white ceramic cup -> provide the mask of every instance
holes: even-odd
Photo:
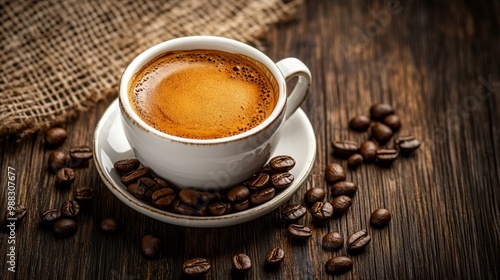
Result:
[[[149,48],[137,56],[127,67],[121,77],[119,95],[119,103],[123,128],[128,141],[135,155],[143,165],[149,167],[158,175],[179,187],[193,187],[208,190],[215,190],[233,186],[248,179],[254,174],[267,162],[274,151],[280,139],[280,129],[288,118],[294,113],[307,95],[311,81],[311,74],[308,68],[299,60],[295,58],[286,58],[276,63],[260,51],[244,43],[227,38],[210,36],[192,36],[169,40]],[[277,82],[279,91],[276,105],[270,116],[257,126],[240,134],[222,138],[212,139],[191,139],[174,136],[159,131],[153,128],[140,118],[131,106],[129,98],[129,89],[131,78],[148,62],[168,51],[189,50],[194,49],[217,50],[232,53],[241,54],[259,61],[268,69]],[[286,81],[294,76],[298,77],[296,84],[287,97]]]

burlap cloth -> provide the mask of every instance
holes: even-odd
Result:
[[[99,100],[116,96],[121,73],[129,62],[139,53],[153,45],[172,38],[190,35],[219,35],[258,45],[262,37],[272,24],[292,19],[303,0],[171,0],[167,1],[107,0],[86,1],[76,0],[44,0],[22,1],[7,0],[0,3],[0,140],[11,134],[21,137],[66,121],[91,107]]]

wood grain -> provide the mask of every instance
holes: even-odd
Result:
[[[39,214],[44,210],[57,207],[72,195],[70,190],[61,190],[54,187],[55,176],[48,172],[47,160],[50,151],[44,148],[42,135],[34,135],[20,142],[7,139],[0,142],[0,210],[5,211],[7,204],[7,168],[16,168],[16,202],[26,205],[29,213],[16,229],[16,273],[7,272],[8,230],[3,227],[0,233],[1,279],[180,279],[182,261],[199,256],[208,258],[214,267],[206,279],[330,279],[323,266],[333,255],[349,255],[344,248],[336,253],[321,249],[321,237],[329,231],[338,231],[346,238],[355,231],[367,228],[373,241],[364,253],[353,256],[354,268],[338,279],[500,279],[500,273],[500,111],[500,38],[500,4],[496,1],[391,1],[332,1],[310,0],[301,10],[297,20],[277,27],[266,36],[266,52],[274,61],[289,56],[296,56],[309,66],[314,78],[309,96],[302,107],[310,118],[317,138],[317,156],[312,174],[289,203],[303,203],[303,195],[308,188],[317,187],[329,189],[323,179],[323,169],[328,163],[337,162],[346,166],[346,162],[333,156],[330,142],[337,139],[351,139],[362,143],[369,135],[347,129],[348,120],[355,115],[368,112],[370,105],[379,102],[392,103],[403,124],[398,135],[415,135],[423,144],[414,156],[399,158],[390,169],[366,163],[357,170],[347,172],[347,178],[360,186],[349,212],[321,226],[315,225],[308,214],[301,222],[314,228],[313,238],[303,243],[290,241],[280,217],[281,208],[261,218],[241,225],[212,229],[185,228],[161,223],[136,212],[124,205],[108,191],[91,164],[86,169],[78,169],[75,185],[88,185],[97,189],[93,203],[84,208],[78,220],[79,228],[75,236],[61,241],[39,226]],[[61,149],[67,151],[72,145],[91,145],[95,125],[111,101],[105,101],[65,126],[70,136]],[[163,240],[161,257],[156,260],[146,260],[138,253],[139,240],[143,234],[155,234]],[[253,268],[244,277],[231,274],[231,256],[240,252],[246,252],[254,262]],[[369,226],[369,214],[378,207],[389,208],[394,216],[388,228],[378,230]],[[276,271],[264,267],[264,254],[273,246],[282,247],[286,253],[285,261]],[[117,235],[104,235],[98,229],[99,220],[109,216],[116,217],[124,226]]]

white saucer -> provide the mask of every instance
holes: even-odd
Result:
[[[115,161],[135,157],[123,133],[118,103],[116,99],[107,109],[96,127],[94,135],[94,158],[97,170],[110,191],[128,206],[148,216],[163,222],[188,227],[220,227],[233,225],[246,222],[262,216],[270,212],[289,200],[294,193],[298,190],[307,178],[313,166],[316,153],[316,143],[315,134],[307,116],[300,108],[292,115],[283,128],[282,137],[274,155],[291,155],[296,161],[296,166],[290,171],[296,178],[291,186],[277,194],[272,200],[244,211],[221,216],[186,216],[158,209],[131,195],[120,181],[120,175],[112,168]]]

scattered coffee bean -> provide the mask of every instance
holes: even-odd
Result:
[[[398,158],[399,154],[397,150],[393,149],[378,149],[376,155],[377,162],[382,165],[389,165],[391,164]]]
[[[350,253],[357,253],[361,251],[370,243],[371,239],[366,230],[362,230],[355,233],[354,233],[348,238],[347,243],[347,247]]]
[[[286,172],[290,170],[294,167],[296,163],[294,159],[292,157],[285,155],[281,155],[272,158],[269,163],[269,166],[274,170],[280,172]]]
[[[323,236],[322,241],[322,247],[326,250],[338,250],[342,248],[344,243],[344,240],[341,234],[337,232],[330,232]]]
[[[419,140],[415,139],[415,137],[411,136],[406,136],[402,137],[398,137],[395,141],[396,147],[400,150],[401,154],[406,156],[410,154],[419,148],[421,144]]]
[[[160,251],[161,240],[158,238],[152,235],[144,235],[141,240],[140,245],[140,251],[143,256],[147,258],[155,258],[159,255]]]
[[[349,121],[349,126],[352,130],[360,132],[366,131],[369,127],[371,122],[370,118],[364,115],[358,115],[354,117]]]
[[[88,187],[80,186],[75,189],[73,193],[75,201],[76,200],[82,202],[84,202],[92,200],[94,196],[94,191],[92,188]]]
[[[383,119],[383,123],[392,129],[393,132],[396,132],[401,127],[401,123],[399,118],[397,115],[393,114],[387,116]]]
[[[254,205],[259,205],[263,203],[268,201],[273,198],[275,194],[275,190],[273,187],[269,187],[255,192],[250,196],[250,202]]]
[[[139,167],[140,163],[138,159],[132,158],[134,159],[128,159],[120,160],[114,163],[114,167],[116,171],[122,175],[137,169]]]
[[[75,174],[72,168],[64,167],[60,169],[59,169],[56,174],[56,184],[59,186],[63,187],[67,187],[71,185],[75,180]]]
[[[281,215],[283,219],[287,222],[293,222],[298,220],[302,218],[307,212],[307,208],[299,204],[290,204],[282,210]]]
[[[333,214],[333,208],[331,203],[327,202],[315,202],[311,208],[311,215],[315,218],[319,220],[325,220],[331,218]]]
[[[121,182],[125,185],[127,186],[133,183],[135,183],[141,178],[146,177],[150,177],[150,169],[146,167],[142,168],[140,168],[136,170],[131,171],[127,173],[121,177]]]
[[[274,187],[278,189],[283,189],[288,187],[293,183],[294,179],[294,175],[288,172],[280,172],[282,173],[277,173],[272,175],[271,178],[271,182]]]
[[[373,120],[382,120],[387,116],[393,114],[394,114],[394,110],[391,105],[384,103],[377,103],[379,104],[375,104],[370,107],[370,115]]]
[[[250,189],[256,191],[254,190],[258,190],[266,188],[270,182],[270,178],[269,174],[261,172],[252,177],[249,181],[246,182],[246,186]]]
[[[391,215],[390,211],[386,209],[380,208],[381,209],[377,209],[371,214],[370,218],[370,222],[374,227],[378,228],[382,228],[387,226],[391,220]]]
[[[90,147],[86,146],[80,146],[78,147],[74,147],[70,149],[69,153],[71,158],[74,162],[83,163],[93,158],[93,152]]]
[[[77,232],[78,226],[77,222],[72,219],[70,219],[64,218],[66,219],[61,219],[54,223],[53,226],[53,231],[56,236],[60,238],[64,238],[69,237],[73,235]]]
[[[27,213],[27,209],[24,205],[18,204],[14,204],[16,205],[13,205],[11,210],[7,210],[4,215],[5,221],[19,221],[23,219]]]
[[[51,209],[44,211],[41,215],[41,219],[44,224],[52,224],[59,220],[62,214],[61,213],[58,209]]]
[[[120,226],[120,225],[119,221],[114,218],[110,217],[103,219],[100,223],[100,228],[102,232],[107,233],[113,233],[119,230]]]
[[[160,208],[164,208],[168,206],[174,201],[175,197],[175,193],[173,189],[166,187],[168,188],[163,188],[158,190],[153,193],[151,197],[152,203],[156,206]]]
[[[393,132],[391,128],[386,125],[378,122],[371,126],[371,136],[379,143],[383,144],[390,140],[393,135]]]
[[[289,234],[291,238],[300,240],[304,240],[309,239],[312,235],[312,231],[310,228],[303,225],[295,224],[290,224],[287,229]]]
[[[359,150],[359,146],[357,142],[352,141],[348,140],[337,140],[332,142],[333,150],[334,154],[335,154],[342,157],[347,157],[355,153]]]
[[[360,152],[363,157],[365,162],[370,162],[375,161],[376,157],[376,152],[378,148],[377,144],[375,142],[368,140],[362,144],[360,148]]]
[[[184,262],[183,264],[182,271],[183,269],[183,274],[188,277],[200,277],[204,276],[209,272],[211,268],[211,264],[210,263],[207,259],[203,258],[194,258]]]
[[[358,187],[357,185],[352,182],[348,181],[344,181],[334,184],[331,188],[331,193],[333,197],[341,196],[342,195],[351,196],[357,191]]]
[[[211,214],[215,216],[219,216],[227,213],[228,206],[229,204],[225,202],[214,202],[208,206],[208,209]]]
[[[47,147],[52,148],[59,146],[63,144],[67,138],[67,133],[65,129],[58,127],[48,129],[45,133],[45,143]]]
[[[67,158],[68,160],[67,156],[64,152],[57,150],[55,150],[50,153],[48,161],[49,166],[49,170],[56,172],[62,168],[66,166]]]
[[[265,261],[267,265],[272,265],[272,266],[281,264],[283,262],[285,254],[284,250],[280,248],[276,247],[274,248],[273,248],[268,251],[267,252],[265,256]]]
[[[348,210],[352,203],[352,202],[351,198],[345,195],[340,195],[342,196],[338,196],[333,199],[332,202],[333,211],[335,215],[340,215],[344,213]]]
[[[325,172],[325,179],[328,184],[334,184],[338,182],[343,181],[346,179],[346,174],[343,168],[340,164],[335,163],[331,163],[326,167]]]
[[[349,170],[350,169],[357,169],[363,162],[363,156],[360,154],[357,153],[350,156],[347,161]]]
[[[246,272],[250,269],[252,265],[251,260],[249,256],[243,253],[240,253],[233,256],[232,261],[233,270],[236,272]]]
[[[247,187],[242,185],[239,185],[234,187],[228,192],[227,197],[228,200],[233,203],[243,201],[247,199],[250,195],[250,191]]]
[[[79,214],[80,208],[78,202],[72,200],[68,200],[68,201],[63,202],[61,208],[61,214],[65,217],[71,218],[75,217]]]
[[[316,188],[312,188],[307,191],[304,196],[304,200],[308,203],[312,204],[319,201],[323,201],[326,195],[326,191],[323,188],[315,187]]]
[[[326,262],[325,267],[326,271],[331,274],[337,275],[345,273],[351,270],[353,266],[353,263],[351,259],[347,257],[343,256],[337,256],[330,259]]]

